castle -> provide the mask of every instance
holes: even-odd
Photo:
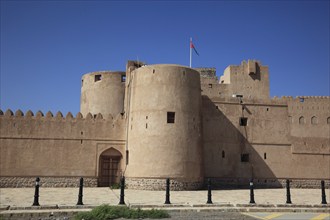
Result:
[[[252,177],[258,186],[271,187],[281,187],[287,178],[292,179],[292,187],[318,187],[322,178],[329,188],[330,178],[330,97],[293,97],[270,98],[268,67],[255,60],[247,60],[238,65],[228,65],[218,82],[214,68],[191,68],[183,66],[166,64],[148,65],[135,61],[128,61],[125,72],[115,72],[105,71],[88,73],[82,77],[81,88],[81,112],[74,116],[69,112],[65,117],[61,112],[53,113],[10,111],[0,111],[0,187],[20,187],[33,186],[36,176],[41,177],[41,186],[58,187],[77,186],[79,177],[84,177],[86,186],[108,186],[119,182],[120,176],[125,176],[127,187],[134,189],[164,189],[166,177],[171,179],[171,187],[175,190],[190,190],[202,188],[205,179],[210,178],[214,184],[220,187],[238,187],[247,185]]]

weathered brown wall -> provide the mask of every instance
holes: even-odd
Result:
[[[37,176],[58,177],[98,177],[98,162],[100,154],[104,151],[112,147],[120,151],[124,156],[124,129],[125,121],[120,115],[113,119],[110,115],[110,118],[103,119],[102,115],[98,115],[95,120],[90,114],[84,119],[79,112],[75,119],[69,112],[65,119],[60,112],[54,118],[50,112],[44,117],[40,111],[34,117],[30,111],[24,117],[22,112],[17,111],[14,117],[9,109],[5,114],[0,116],[0,150],[1,154],[0,167],[2,177],[12,177],[16,176],[21,177]]]
[[[276,180],[289,178],[303,181],[317,179],[330,179],[330,145],[329,141],[330,125],[329,97],[305,97],[303,102],[298,98],[286,97],[269,99],[268,67],[261,66],[259,61],[255,66],[253,61],[244,62],[239,66],[232,65],[227,67],[220,79],[220,83],[210,83],[213,79],[202,81],[203,107],[203,136],[205,177],[231,180],[255,178],[275,181],[273,185],[281,184]],[[239,125],[239,118],[243,116],[248,118],[248,123],[246,127]],[[249,153],[249,163],[241,162],[242,153]],[[241,104],[239,98],[232,98],[233,93],[243,95]],[[302,115],[305,119],[305,124],[299,124],[299,119]],[[312,117],[316,120],[316,124],[311,123]],[[260,74],[253,76],[254,71]]]

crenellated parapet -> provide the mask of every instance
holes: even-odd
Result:
[[[84,116],[79,112],[74,116],[70,111],[65,115],[59,111],[54,114],[49,110],[45,115],[41,110],[34,113],[29,109],[25,114],[20,109],[15,112],[9,109],[4,112],[0,109],[0,138],[48,138],[72,139],[105,139],[103,140],[112,139],[123,140],[124,138],[125,125],[126,125],[124,117],[120,114],[116,115],[115,117],[110,114],[106,115],[100,113],[92,115],[90,112]]]
[[[114,117],[112,114],[103,115],[100,113],[92,115],[91,113],[87,113],[84,118],[83,113],[79,112],[78,112],[75,117],[71,112],[69,112],[64,116],[62,112],[60,111],[56,112],[56,114],[54,114],[50,111],[49,111],[45,114],[41,111],[40,110],[35,113],[34,113],[30,110],[26,111],[25,115],[24,112],[20,109],[15,111],[15,114],[11,109],[7,109],[4,113],[4,111],[0,109],[0,117],[11,118],[24,118],[29,119],[33,118],[36,119],[55,119],[82,120],[94,120],[92,121],[101,120],[116,120],[123,119],[122,114],[119,114]]]

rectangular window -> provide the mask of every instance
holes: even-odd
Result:
[[[249,162],[249,154],[241,154],[241,162]]]
[[[209,84],[208,87],[211,88],[212,88],[212,84]]]
[[[167,123],[175,123],[175,112],[167,112]]]
[[[240,117],[239,121],[239,125],[242,126],[247,126],[247,120],[249,120],[245,117]]]
[[[103,75],[95,75],[95,77],[94,81],[96,82],[101,80],[102,76]]]
[[[121,82],[126,82],[126,75],[121,75]]]

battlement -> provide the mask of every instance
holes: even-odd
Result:
[[[74,118],[72,113],[68,112],[64,118],[62,112],[58,111],[55,115],[49,111],[45,114],[41,111],[39,111],[35,114],[29,110],[24,114],[21,110],[17,110],[14,115],[12,110],[9,109],[4,112],[0,109],[0,139],[2,138],[9,139],[7,138],[42,139],[59,139],[82,140],[91,139],[112,140],[124,140],[124,134],[126,122],[123,115],[119,114],[114,117],[110,114],[105,116],[101,114],[92,115],[91,113],[86,114],[85,117],[79,111]]]
[[[330,96],[295,96],[297,97],[289,96],[283,96],[279,97],[275,96],[271,99],[273,100],[277,100],[294,101],[300,102],[309,101],[317,101],[322,100],[320,101],[325,101],[329,99],[330,99]]]
[[[7,109],[4,113],[0,108],[0,117],[7,118],[32,119],[55,120],[65,120],[69,121],[76,120],[97,121],[115,121],[124,120],[124,115],[120,114],[113,116],[110,114],[104,116],[100,113],[92,115],[91,113],[86,114],[84,118],[82,113],[78,112],[74,118],[73,114],[69,111],[64,118],[64,116],[61,111],[58,111],[55,115],[50,111],[48,111],[45,115],[42,111],[38,111],[34,114],[31,110],[29,110],[24,114],[20,109],[15,112],[15,114],[11,109]]]

